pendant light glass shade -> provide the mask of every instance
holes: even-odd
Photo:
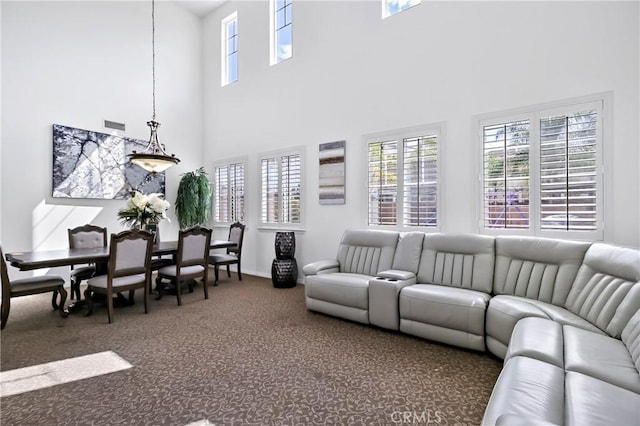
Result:
[[[129,155],[131,163],[137,165],[154,174],[165,170],[174,165],[178,164],[181,161],[173,154],[169,155],[158,141],[157,132],[160,123],[156,121],[155,84],[155,0],[152,0],[152,78],[153,86],[152,90],[153,98],[153,114],[152,119],[146,123],[150,128],[151,133],[149,143],[145,150],[139,154],[135,151]]]
[[[178,164],[181,161],[174,155],[168,155],[158,141],[157,136],[157,130],[160,125],[160,123],[154,120],[146,122],[150,128],[151,132],[149,144],[143,153],[138,153],[135,151],[129,155],[131,163],[137,165],[150,172],[155,173],[161,172],[174,165]]]

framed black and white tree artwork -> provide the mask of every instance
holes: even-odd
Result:
[[[165,193],[165,173],[153,174],[128,162],[128,154],[135,150],[139,152],[144,151],[148,143],[141,140],[54,124],[53,129],[53,168],[52,179],[53,183],[52,194],[54,198],[124,199],[128,198],[132,191],[138,191],[142,193]]]

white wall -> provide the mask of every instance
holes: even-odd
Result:
[[[116,218],[116,211],[125,205],[123,200],[64,200],[51,198],[52,148],[52,123],[110,133],[102,127],[104,119],[124,122],[127,127],[125,136],[148,140],[149,132],[146,122],[152,116],[151,49],[151,2],[90,1],[76,2],[26,2],[2,1],[2,107],[1,208],[0,237],[4,251],[63,248],[68,247],[66,229],[89,222],[106,227],[110,233],[123,230]],[[156,3],[156,69],[157,119],[162,123],[158,138],[183,161],[167,172],[167,199],[173,203],[180,173],[195,169],[202,163],[201,20],[171,2]],[[175,219],[171,224],[163,222],[160,233],[168,239],[178,233]],[[54,272],[64,275],[68,268],[60,268]],[[21,276],[11,267],[13,277]]]
[[[306,232],[298,235],[298,264],[334,256],[343,229],[365,226],[366,175],[362,134],[442,121],[446,122],[446,142],[442,161],[444,189],[440,219],[444,232],[477,232],[475,171],[477,166],[473,117],[482,114],[604,92],[613,91],[613,137],[605,142],[605,241],[635,246],[640,244],[639,213],[640,180],[638,171],[639,13],[638,2],[427,2],[383,21],[380,17],[380,1],[294,1],[293,58],[270,68],[268,53],[268,2],[230,1],[204,19],[204,138],[206,165],[228,157],[249,155],[247,234],[242,268],[268,274],[273,254],[273,232],[256,229],[259,216],[259,186],[257,153],[306,144]],[[347,139],[347,203],[341,206],[320,206],[318,202],[318,143]],[[239,24],[239,82],[220,88],[220,20],[237,9]]]
[[[248,212],[243,270],[268,276],[273,255],[273,231],[258,230],[259,204],[258,153],[281,148],[306,145],[305,233],[298,234],[297,257],[299,264],[334,256],[343,229],[365,226],[366,173],[362,134],[443,121],[447,124],[443,166],[442,230],[446,232],[476,232],[473,117],[480,114],[609,91],[613,92],[613,137],[606,141],[605,240],[619,244],[640,246],[639,201],[640,197],[639,154],[639,11],[638,2],[427,2],[383,21],[379,1],[296,1],[294,5],[294,58],[270,68],[268,53],[268,1],[230,1],[201,21],[169,1],[156,3],[158,120],[163,123],[159,137],[183,162],[167,172],[167,198],[173,203],[180,174],[204,165],[211,171],[214,160],[247,155],[250,162]],[[103,118],[127,123],[127,136],[146,140],[151,109],[150,58],[150,14],[148,2],[25,2],[1,1],[2,81],[0,232],[3,249],[13,251],[66,246],[66,228],[90,220],[115,232],[121,229],[115,218],[124,201],[60,200],[51,198],[51,124],[56,123],[101,131]],[[347,139],[347,204],[339,206],[318,205],[318,143]],[[238,10],[240,54],[239,82],[220,88],[220,19]],[[164,239],[176,235],[176,220],[161,226]],[[227,229],[216,229],[216,237],[226,236]]]

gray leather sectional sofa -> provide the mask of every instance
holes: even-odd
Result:
[[[347,230],[343,236],[336,259],[314,262],[304,267],[306,303],[308,309],[469,349],[490,352],[504,360],[504,366],[495,386],[483,419],[483,425],[640,425],[640,251],[607,244],[530,237],[408,233],[373,230]]]

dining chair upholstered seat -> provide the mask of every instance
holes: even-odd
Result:
[[[73,249],[78,248],[103,248],[107,246],[107,229],[93,225],[88,224],[71,229],[68,229],[68,238],[69,248]],[[80,291],[80,285],[82,281],[87,280],[94,276],[96,272],[96,265],[92,264],[90,265],[77,267],[71,266],[70,278],[71,290],[71,301],[76,295],[78,300],[81,298]]]
[[[186,230],[179,231],[178,246],[175,265],[161,267],[157,272],[156,285],[158,295],[157,299],[161,299],[163,290],[165,290],[163,280],[168,280],[175,288],[178,306],[182,305],[182,300],[181,287],[186,282],[190,283],[189,288],[190,292],[194,291],[192,285],[194,279],[202,278],[204,290],[205,299],[208,299],[208,257],[212,231],[213,230],[197,226]]]
[[[241,265],[241,258],[244,234],[245,230],[245,225],[237,222],[230,225],[228,240],[234,242],[236,246],[228,248],[226,253],[211,253],[209,256],[209,264],[214,265],[215,277],[215,281],[214,285],[216,285],[219,278],[219,266],[226,266],[227,273],[227,277],[231,277],[229,265],[237,264],[237,269],[238,279],[242,282]]]
[[[169,265],[161,268],[161,272],[164,276],[171,277],[176,277],[179,273],[184,276],[187,275],[198,274],[202,274],[205,268],[199,265],[186,267],[183,267],[179,269],[174,265]]]
[[[93,313],[93,301],[92,297],[94,293],[106,294],[108,322],[112,323],[113,311],[113,295],[120,292],[129,291],[129,304],[133,304],[134,291],[139,288],[143,289],[145,314],[148,313],[148,290],[151,284],[151,260],[153,244],[153,233],[141,230],[131,230],[111,235],[109,251],[109,258],[107,270],[107,274],[96,276],[88,280],[86,289],[84,293],[88,308],[87,316]]]
[[[112,279],[112,284],[114,288],[118,288],[122,286],[126,286],[135,284],[139,283],[145,279],[145,274],[139,274],[137,275],[125,276]],[[106,289],[109,284],[108,275],[102,275],[90,279],[92,287]]]
[[[11,298],[42,293],[53,292],[52,303],[53,308],[57,309],[62,317],[66,317],[67,313],[64,309],[64,304],[68,295],[64,287],[64,279],[56,275],[47,275],[18,279],[11,281],[9,279],[4,255],[0,247],[1,267],[1,272],[0,270],[2,290],[1,315],[1,323],[0,328],[4,329],[7,322],[10,310],[10,304]],[[57,302],[57,295],[60,294],[60,303]]]

